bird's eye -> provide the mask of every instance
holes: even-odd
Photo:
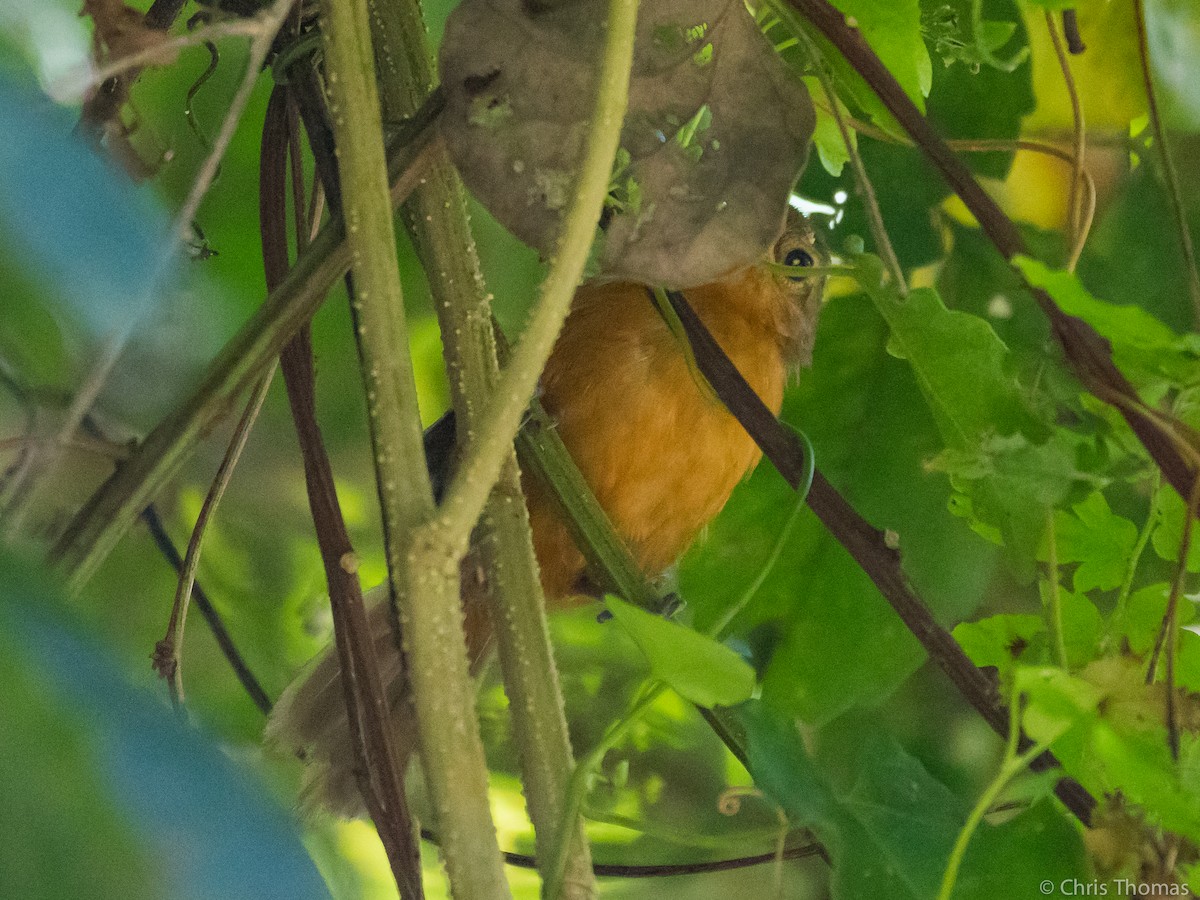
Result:
[[[801,248],[794,248],[787,253],[784,259],[784,265],[791,267],[810,267],[814,265],[815,261],[812,255],[807,251]],[[801,276],[792,276],[795,281]]]

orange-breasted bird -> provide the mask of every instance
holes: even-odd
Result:
[[[541,380],[541,400],[587,483],[644,572],[655,577],[672,565],[727,502],[735,486],[753,469],[762,454],[741,426],[703,386],[678,340],[641,285],[627,282],[590,282],[580,287]],[[778,414],[790,370],[810,362],[824,278],[802,274],[820,259],[810,224],[794,213],[763,262],[737,270],[722,280],[683,292],[702,321],[765,404]],[[356,784],[336,655],[328,651],[312,670],[283,693],[268,726],[269,741],[303,753],[309,765],[305,796],[343,814],[356,815],[362,808]],[[528,474],[522,480],[547,604],[562,607],[587,594],[586,564],[545,485]],[[403,670],[380,605],[372,620],[389,700],[396,705],[401,741],[412,741],[411,710],[404,699]],[[464,578],[464,622],[471,659],[482,660],[492,629],[474,583]]]

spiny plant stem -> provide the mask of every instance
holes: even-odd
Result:
[[[439,519],[439,529],[444,531],[443,541],[465,535],[474,525],[503,464],[537,380],[559,332],[584,269],[594,230],[605,198],[626,107],[638,0],[610,0],[605,46],[593,123],[582,168],[566,215],[554,260],[541,286],[536,308],[495,391],[487,416],[481,424],[476,442],[449,486]]]
[[[524,791],[537,842],[539,861],[549,859],[547,847],[559,824],[566,785],[574,764],[560,686],[550,641],[545,608],[515,453],[510,445],[497,485],[488,501],[477,535],[487,574],[488,594],[516,744],[521,758]],[[405,220],[425,268],[439,321],[452,398],[458,424],[456,440],[459,453],[470,447],[497,381],[499,369],[489,301],[469,225],[463,186],[445,152],[439,152],[424,181],[404,206]],[[378,4],[372,22],[384,119],[391,121],[412,115],[434,83],[421,9],[415,0]],[[567,869],[571,898],[586,898],[596,894],[590,856],[581,821],[576,822]]]
[[[326,40],[326,70],[330,93],[330,115],[338,152],[343,214],[352,255],[354,321],[366,390],[378,490],[382,509],[391,598],[401,625],[417,719],[421,755],[443,837],[442,850],[452,891],[457,900],[501,900],[510,896],[488,800],[487,769],[474,712],[474,697],[464,643],[447,638],[461,631],[458,568],[453,554],[423,553],[429,534],[423,529],[434,513],[432,488],[426,468],[416,390],[409,352],[386,172],[382,126],[366,0],[322,0],[321,9]]]

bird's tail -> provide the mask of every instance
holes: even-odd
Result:
[[[302,757],[305,764],[300,805],[307,813],[321,808],[348,819],[365,814],[365,805],[358,789],[357,756],[352,745],[337,649],[331,645],[310,664],[309,668],[287,687],[274,706],[266,727],[265,740],[269,747]],[[401,654],[396,649],[388,612],[386,585],[368,594],[368,628],[379,666],[388,707],[397,763],[406,769],[417,743],[416,720]],[[463,592],[464,622],[473,675],[478,673],[486,659],[492,636],[481,580],[464,564]]]

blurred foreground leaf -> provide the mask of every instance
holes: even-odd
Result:
[[[66,897],[119,898],[327,898],[327,890],[287,817],[201,733],[184,727],[168,709],[127,685],[101,647],[79,635],[56,608],[60,602],[58,590],[6,557],[0,561],[0,676],[6,686],[6,700],[0,707],[0,823],[0,896],[55,900]]]

